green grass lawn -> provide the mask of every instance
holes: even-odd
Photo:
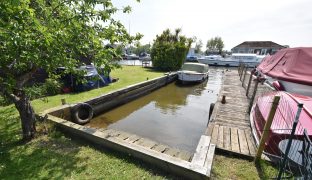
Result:
[[[0,179],[85,179],[166,179],[177,178],[159,170],[152,165],[146,164],[135,158],[127,154],[120,153],[91,145],[79,139],[71,139],[52,127],[48,127],[48,130],[43,130],[44,124],[38,124],[38,135],[33,141],[26,143],[21,143],[21,129],[18,114],[13,105],[0,108]],[[47,97],[44,101],[39,99],[31,101],[37,113],[38,112],[60,105],[62,101],[59,99],[65,98],[68,103],[80,102],[127,86],[133,84],[157,77],[162,76],[163,72],[155,72],[149,69],[131,66],[126,66],[121,69],[114,70],[111,75],[119,78],[119,81],[102,88],[81,93],[60,95]],[[256,179],[273,177],[276,170],[266,163],[262,163],[257,169],[253,162],[230,157],[216,155],[215,161],[213,165],[212,176],[216,179]]]

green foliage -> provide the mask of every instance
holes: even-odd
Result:
[[[46,82],[43,84],[44,90],[45,88],[46,95],[55,95],[60,93],[61,91],[62,85],[58,80],[50,78],[48,78],[47,80],[46,78]]]
[[[70,0],[66,1],[60,0],[19,0],[17,1],[0,1],[0,60],[0,93],[4,91],[11,93],[14,88],[22,89],[31,76],[37,69],[42,68],[51,75],[56,68],[61,66],[66,67],[68,72],[75,73],[77,65],[81,64],[81,59],[88,59],[97,66],[115,67],[116,54],[121,53],[113,48],[103,48],[103,41],[113,44],[126,44],[141,38],[141,33],[131,37],[121,22],[113,18],[113,14],[120,10],[126,13],[131,11],[130,7],[126,6],[122,9],[117,9],[110,0],[101,1],[85,0]],[[94,8],[97,6],[103,8]]]
[[[183,63],[193,40],[191,38],[187,38],[184,36],[180,35],[181,29],[177,29],[176,28],[175,33],[171,33],[169,29],[167,29],[159,36],[157,35],[151,51],[151,56],[153,64],[154,67],[160,70],[169,71],[176,70],[180,69]]]
[[[135,44],[135,48],[134,46],[129,47],[130,52],[134,53],[134,54],[138,55],[143,52],[145,52],[149,54],[151,53],[151,45],[149,44],[141,45],[139,42]]]
[[[57,80],[51,78],[47,78],[45,83],[41,84],[35,84],[29,87],[25,87],[25,91],[27,95],[31,100],[36,99],[47,96],[55,95],[60,93],[61,92],[62,84]]]
[[[6,96],[0,96],[0,106],[6,106],[10,104],[11,104],[10,98],[9,100]]]
[[[94,66],[110,69],[118,66],[116,61],[118,56],[117,52],[115,48],[105,48],[103,43],[116,44],[127,44],[140,39],[143,35],[139,34],[131,37],[121,22],[114,18],[114,15],[118,10],[128,14],[131,10],[129,6],[119,9],[114,6],[111,0],[9,0],[0,2],[0,93],[16,103],[23,101],[22,104],[26,107],[16,106],[21,114],[28,114],[22,116],[22,126],[32,128],[23,128],[23,135],[26,140],[34,137],[34,117],[33,112],[28,105],[28,98],[25,98],[25,86],[35,72],[39,69],[43,69],[50,75],[54,74],[57,67],[66,67],[65,73],[69,73],[76,74],[78,66],[85,62],[93,62]],[[35,96],[40,96],[44,91],[49,94],[54,94],[57,89],[52,89],[54,82],[47,82],[46,89],[42,89],[35,87],[28,91]]]
[[[224,47],[224,44],[222,39],[220,38],[222,37],[214,37],[207,41],[207,46],[206,44],[207,50],[206,52],[219,52],[217,53],[221,54]]]
[[[195,53],[202,53],[202,50],[201,49],[203,46],[202,40],[198,40],[198,42],[196,42],[195,49]]]

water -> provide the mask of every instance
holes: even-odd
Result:
[[[209,80],[200,84],[195,85],[181,86],[176,83],[172,83],[149,94],[140,98],[111,110],[91,120],[91,122],[86,126],[101,128],[109,128],[123,131],[139,135],[164,144],[191,152],[194,152],[201,136],[204,132],[206,128],[208,120],[210,103],[214,103],[217,99],[217,95],[221,85],[222,71],[217,69],[211,69],[209,75]]]

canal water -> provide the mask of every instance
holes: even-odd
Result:
[[[223,74],[221,69],[215,69],[211,68],[209,75],[209,80],[200,84],[192,85],[180,85],[176,82],[167,85],[147,95],[120,106],[92,119],[90,123],[86,125],[90,127],[115,129],[131,133],[165,144],[169,146],[188,151],[192,153],[195,152],[200,137],[204,132],[208,122],[209,110],[210,104],[216,102],[220,88]]]

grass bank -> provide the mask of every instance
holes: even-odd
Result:
[[[20,122],[18,114],[13,106],[7,106],[5,107],[0,107],[0,179],[166,179],[177,178],[158,170],[154,167],[128,155],[93,146],[83,141],[76,139],[72,140],[56,130],[52,127],[48,128],[48,131],[43,131],[43,124],[38,125],[39,136],[29,143],[20,143],[21,133]],[[161,72],[157,72],[139,67],[127,66],[122,69],[114,70],[111,75],[119,78],[119,81],[102,88],[77,94],[66,94],[49,97],[32,101],[34,108],[38,112],[60,105],[60,99],[65,98],[68,103],[80,102],[123,87],[157,77],[164,74]],[[217,155],[214,163],[213,172],[213,178],[220,179],[259,179],[265,177],[272,177],[276,170],[267,164],[261,165],[260,171],[252,162],[224,156]]]

